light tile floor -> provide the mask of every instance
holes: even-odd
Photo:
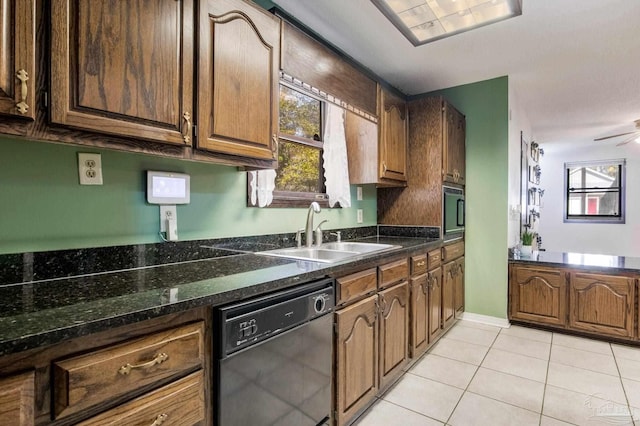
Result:
[[[601,341],[515,326],[506,329],[465,321],[459,321],[366,412],[354,424],[358,426],[424,425],[481,426],[508,426],[533,425],[548,426],[571,425],[640,425],[640,348],[608,343]]]

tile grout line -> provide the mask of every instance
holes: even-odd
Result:
[[[618,375],[625,399],[627,403],[627,407],[631,421],[631,422],[634,426],[636,423],[633,417],[633,413],[627,393],[623,380],[619,365],[618,366],[618,361],[612,346],[611,347],[611,343],[609,343],[609,346],[611,351],[613,355],[615,365],[618,372]]]
[[[459,405],[461,400],[468,391],[469,386],[477,374],[481,366],[489,352],[495,343],[495,342],[502,331],[503,330],[499,330],[488,349],[486,350],[485,354],[480,362],[477,366],[476,370],[464,390],[450,414],[445,423],[448,426],[452,417]]]
[[[544,386],[542,400],[541,410],[540,425],[542,424],[542,418],[544,411],[544,405],[548,383],[548,379],[551,359],[551,355],[553,348],[554,334],[552,331],[551,335],[551,339],[548,358],[547,363],[547,368],[546,370]]]

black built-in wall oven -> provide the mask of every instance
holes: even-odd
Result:
[[[443,240],[450,240],[464,237],[465,221],[465,206],[464,189],[447,186],[443,186]]]

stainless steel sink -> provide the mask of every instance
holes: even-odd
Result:
[[[313,247],[287,248],[258,252],[255,254],[279,257],[327,263],[331,263],[366,254],[388,250],[401,247],[388,244],[365,243],[351,242],[336,242],[334,243],[325,243],[318,247]]]
[[[389,244],[370,243],[356,242],[332,242],[330,243],[321,244],[320,248],[329,250],[333,250],[350,251],[360,253],[369,253],[396,248],[400,247]]]

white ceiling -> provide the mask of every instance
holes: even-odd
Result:
[[[385,80],[405,93],[411,95],[508,75],[513,89],[531,124],[534,138],[541,143],[557,142],[585,144],[600,136],[635,130],[633,120],[640,118],[640,0],[523,0],[523,15],[518,17],[417,47],[413,46],[382,14],[369,0],[273,0],[278,6]]]

